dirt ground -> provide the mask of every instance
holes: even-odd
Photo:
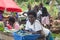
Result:
[[[4,34],[0,32],[0,40],[14,40],[12,36],[9,36]]]

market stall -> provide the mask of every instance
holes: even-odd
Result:
[[[22,12],[22,9],[19,7],[17,5],[13,0],[0,0],[0,10],[4,11],[4,13],[7,12]],[[0,39],[7,40],[13,40],[13,37],[12,32],[14,31],[6,29],[6,25],[5,27],[4,22],[6,20],[8,20],[9,15],[4,16],[6,15],[3,16],[3,21],[0,21]],[[1,6],[1,4],[2,4],[2,5]],[[12,4],[12,5],[11,6],[11,4]]]

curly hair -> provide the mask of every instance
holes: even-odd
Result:
[[[9,22],[15,23],[15,18],[13,17],[9,17]]]
[[[31,10],[27,12],[28,16],[31,15],[33,15],[36,19],[37,16],[36,12],[32,10]]]

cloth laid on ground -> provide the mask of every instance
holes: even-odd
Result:
[[[22,32],[21,31],[18,35],[15,31],[13,34],[14,40],[35,40],[41,35],[37,34],[34,34]]]

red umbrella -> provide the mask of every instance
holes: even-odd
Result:
[[[4,5],[2,0],[0,0],[0,10],[4,11],[2,10],[4,10]]]
[[[4,4],[5,9],[6,11],[15,12],[22,12],[22,9],[16,5],[16,3],[12,0],[2,0]]]

